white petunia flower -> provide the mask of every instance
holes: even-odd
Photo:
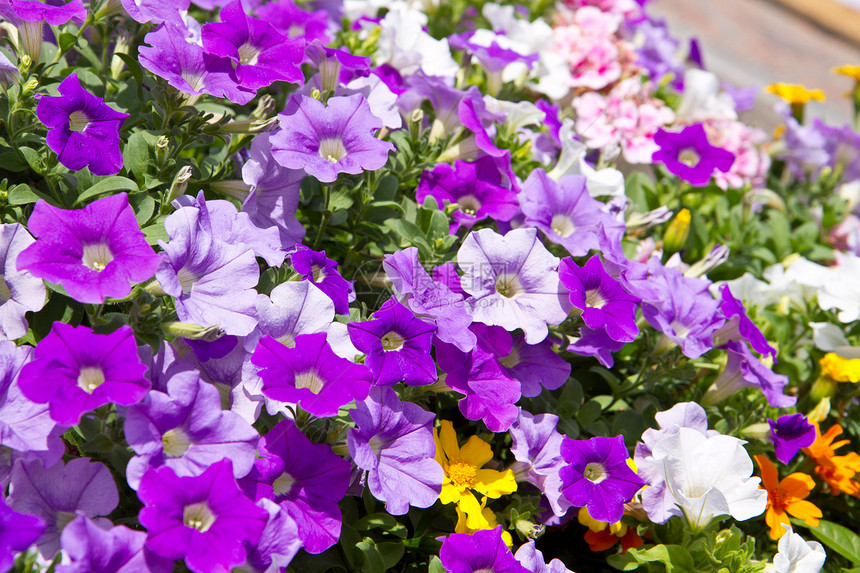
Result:
[[[781,537],[778,546],[778,552],[773,561],[775,573],[816,573],[821,570],[826,558],[826,554],[821,544],[814,541],[807,542],[798,534],[793,532],[790,525],[782,524],[787,533]]]

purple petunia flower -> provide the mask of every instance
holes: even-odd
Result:
[[[143,376],[147,368],[140,362],[132,329],[124,325],[111,334],[97,334],[85,326],[74,327],[55,321],[49,334],[38,343],[34,352],[34,360],[24,365],[20,373],[19,382],[22,393],[36,403],[48,403],[51,417],[60,424],[70,426],[78,424],[82,414],[105,404],[112,403],[127,406],[139,402],[149,389],[151,383]]]
[[[455,160],[453,167],[446,163],[440,163],[431,170],[424,170],[416,194],[416,199],[419,204],[423,204],[427,196],[433,196],[441,210],[446,202],[458,207],[452,215],[451,233],[456,233],[459,227],[471,228],[476,222],[488,217],[500,221],[510,221],[519,210],[519,203],[515,192],[503,186],[502,173],[497,167],[496,160],[490,157],[484,157],[474,162]]]
[[[15,553],[26,550],[38,539],[42,536],[45,530],[45,523],[40,517],[14,511],[7,506],[4,496],[0,495],[0,571],[8,571],[12,570],[15,558]]]
[[[166,21],[176,26],[184,26],[181,11],[187,11],[190,4],[190,0],[121,0],[122,6],[131,18],[140,23],[144,23],[151,22],[155,24],[159,24]]]
[[[19,35],[18,45],[31,59],[34,64],[39,63],[43,38],[43,23],[53,26],[59,26],[67,23],[73,19],[83,23],[87,15],[87,11],[81,0],[74,0],[58,5],[45,3],[38,0],[4,0],[0,5],[0,18],[9,22],[16,27]]]
[[[606,211],[607,205],[591,197],[586,186],[586,177],[581,175],[567,175],[556,181],[547,175],[544,169],[534,169],[523,185],[523,190],[520,196],[521,207],[525,217],[525,226],[540,228],[550,241],[561,245],[573,256],[584,256],[591,250],[603,250],[606,257],[608,251],[613,249],[624,233],[624,224],[617,221]]]
[[[46,289],[44,283],[27,271],[18,269],[17,262],[20,253],[35,242],[24,227],[19,223],[0,225],[0,277],[0,340],[14,340],[25,336],[29,327],[25,315],[27,311],[37,312],[44,306],[46,298]]]
[[[353,400],[362,400],[366,398],[370,387],[371,371],[365,366],[355,364],[334,354],[326,340],[326,333],[297,335],[294,348],[289,348],[267,336],[262,337],[251,358],[252,363],[261,368],[259,375],[264,381],[262,392],[272,399],[288,402],[299,402],[304,409],[314,415],[324,417],[336,415],[339,408]]]
[[[90,573],[96,571],[100,573],[170,573],[173,569],[173,562],[155,554],[144,546],[147,536],[146,532],[134,531],[123,525],[105,529],[86,517],[82,512],[78,512],[76,517],[64,529],[61,536],[61,547],[71,562],[58,565],[56,573]]]
[[[300,66],[304,55],[303,42],[286,38],[266,21],[250,17],[245,13],[240,0],[234,0],[222,8],[219,13],[220,23],[207,23],[202,28],[203,46],[209,53],[228,58],[236,63],[235,72],[242,87],[255,90],[270,85],[276,81],[283,81],[295,84],[304,83],[304,78]]]
[[[28,228],[37,238],[36,242],[25,249],[18,255],[17,264],[19,271],[28,271],[34,276],[62,285],[72,298],[84,303],[101,304],[107,297],[122,298],[132,292],[130,283],[143,281],[152,277],[159,264],[159,258],[146,242],[125,194],[121,193],[95,201],[82,209],[69,211],[50,206],[41,199],[37,202],[28,221]]]
[[[207,573],[215,571],[226,571],[245,562],[247,554],[242,542],[258,543],[269,514],[244,495],[235,480],[230,459],[224,459],[213,464],[201,475],[193,477],[178,477],[170,467],[151,469],[143,476],[137,494],[145,506],[139,513],[139,522],[149,531],[145,546],[158,555],[171,559],[184,559],[189,569],[196,573]]]
[[[714,171],[729,172],[735,160],[734,154],[724,149],[710,145],[703,125],[699,123],[685,127],[678,133],[669,132],[659,128],[654,136],[654,141],[660,148],[652,154],[652,162],[662,162],[669,171],[694,186],[704,186],[708,184]]]
[[[497,147],[490,134],[489,129],[495,123],[504,121],[504,114],[490,112],[481,97],[466,97],[459,102],[458,109],[459,118],[463,127],[474,133],[474,144],[479,150],[492,157],[503,157],[508,151]]]
[[[614,363],[613,353],[622,349],[626,343],[613,340],[604,329],[597,330],[582,326],[579,330],[579,338],[567,347],[568,351],[583,355],[596,357],[601,364],[610,369]]]
[[[466,307],[462,292],[455,293],[442,281],[436,280],[429,275],[418,260],[418,249],[414,246],[385,256],[383,266],[388,277],[392,282],[395,293],[416,315],[436,325],[436,336],[442,341],[456,346],[466,353],[475,347],[476,337],[468,327],[472,322],[472,318]],[[459,276],[457,276],[457,285],[459,288]]]
[[[570,291],[569,297],[572,305],[582,310],[582,319],[590,329],[604,329],[610,338],[619,342],[630,342],[634,340],[639,331],[636,321],[636,311],[638,304],[638,298],[626,292],[619,282],[606,273],[598,256],[594,254],[583,267],[579,267],[570,257],[562,259],[559,269],[560,282]]]
[[[283,34],[292,39],[301,39],[308,43],[318,40],[323,44],[327,44],[331,38],[328,33],[329,21],[328,13],[324,10],[307,11],[301,8],[292,0],[274,0],[256,8],[255,13],[260,19],[268,22]]]
[[[391,388],[376,387],[371,390],[368,398],[358,404],[349,414],[357,426],[347,432],[347,441],[351,457],[358,467],[368,471],[367,484],[372,494],[378,499],[385,502],[386,511],[394,515],[406,514],[410,506],[422,508],[431,507],[439,497],[444,476],[442,468],[435,460],[435,446],[431,424],[436,414],[427,412],[416,404],[407,402],[401,403]]]
[[[513,468],[518,481],[527,481],[539,489],[546,497],[555,516],[564,516],[571,504],[561,493],[562,481],[559,473],[566,463],[561,454],[561,446],[565,437],[557,431],[558,417],[551,414],[534,415],[525,410],[520,410],[518,418],[509,430],[512,438],[511,450],[517,462]]]
[[[628,453],[622,435],[614,438],[595,437],[588,440],[576,440],[566,439],[561,447],[562,456],[569,465],[561,469],[560,476],[563,482],[562,491],[571,504],[577,507],[586,507],[590,515],[596,520],[615,523],[623,517],[625,503],[631,500],[638,490],[647,484],[627,466]]]
[[[776,422],[768,419],[777,459],[787,465],[801,449],[812,445],[816,438],[815,426],[801,413],[781,416]]]
[[[174,296],[177,315],[180,320],[205,326],[218,324],[226,334],[243,336],[251,332],[257,323],[255,305],[257,293],[254,289],[259,280],[259,268],[252,248],[243,243],[229,244],[216,231],[218,222],[211,219],[208,209],[190,206],[179,208],[165,220],[165,228],[170,238],[170,243],[159,242],[163,250],[161,263],[155,276],[166,293]]]
[[[720,341],[737,340],[743,339],[749,342],[750,346],[761,355],[770,355],[775,359],[777,350],[769,344],[760,330],[748,317],[743,303],[733,296],[728,284],[723,284],[720,289],[721,298],[720,309],[728,321],[719,331],[715,333],[715,338]],[[716,342],[718,346],[722,344]]]
[[[533,573],[573,573],[558,559],[553,559],[547,564],[544,559],[542,552],[536,549],[535,541],[532,539],[520,546],[514,557],[529,571]]]
[[[65,451],[65,445],[61,438],[66,426],[58,426],[50,416],[48,405],[35,403],[24,396],[20,388],[18,379],[21,368],[31,359],[33,348],[28,346],[17,347],[13,341],[0,341],[0,448],[8,448],[17,452],[26,460],[38,458],[48,467],[58,462]],[[0,476],[0,491],[9,483],[4,477]]]
[[[119,145],[119,134],[121,126],[129,114],[115,111],[102,100],[83,89],[76,73],[72,73],[58,85],[59,96],[42,96],[39,100],[36,111],[39,120],[49,129],[46,139],[47,146],[57,154],[59,162],[73,172],[88,166],[94,175],[115,175],[122,169],[123,160]]]
[[[225,98],[236,104],[244,105],[254,98],[256,92],[238,85],[231,61],[207,52],[202,46],[186,41],[186,29],[170,23],[166,22],[145,36],[144,41],[149,45],[139,47],[139,59],[142,66],[153,74],[164,79],[172,86],[181,92],[196,96],[204,93]]]
[[[336,313],[344,315],[349,314],[348,304],[356,299],[353,283],[344,279],[338,269],[338,263],[326,257],[325,251],[314,251],[301,245],[290,257],[291,263],[295,271],[303,276],[303,280],[309,281],[329,296],[334,303]]]
[[[436,366],[430,353],[432,346],[434,326],[418,319],[393,297],[372,315],[376,319],[362,322],[349,322],[348,327],[351,340],[359,350],[366,354],[365,364],[373,371],[375,385],[389,386],[399,382],[414,386],[430,384],[437,379]]]
[[[326,48],[321,41],[313,41],[305,48],[305,56],[314,66],[318,70],[323,91],[334,92],[338,87],[345,76],[351,72],[357,72],[362,75],[369,69],[373,59],[368,57],[356,56],[344,49]]]
[[[476,573],[483,571],[498,573],[530,573],[514,557],[502,538],[502,525],[489,530],[478,530],[471,534],[452,534],[445,538],[439,552],[439,556],[443,566],[448,573]]]
[[[340,536],[341,524],[341,514],[337,504],[346,494],[349,483],[349,464],[334,453],[328,445],[312,443],[296,426],[292,420],[282,420],[260,440],[259,454],[252,472],[240,482],[247,495],[258,499],[269,499],[278,504],[289,517],[286,534],[295,535],[296,528],[306,552],[318,554],[335,544]]]
[[[565,303],[557,271],[559,259],[551,254],[539,240],[535,229],[514,229],[503,236],[490,229],[482,229],[467,236],[457,255],[457,264],[464,274],[461,280],[463,289],[472,296],[473,317],[476,322],[501,326],[510,331],[517,328],[523,328],[527,344],[536,344],[545,339],[548,333],[547,324],[560,324],[566,317]]]
[[[149,467],[169,466],[181,477],[199,475],[213,463],[228,457],[232,462],[235,477],[240,478],[247,474],[253,465],[259,435],[255,429],[234,412],[222,410],[220,396],[214,385],[202,381],[197,373],[189,372],[174,376],[168,383],[167,394],[151,390],[141,403],[128,409],[123,431],[129,445],[138,455],[129,460],[126,472],[129,485],[134,489],[138,488],[141,479]]]
[[[391,143],[380,141],[371,132],[382,127],[382,121],[371,113],[370,107],[363,95],[357,94],[349,97],[333,97],[325,104],[313,98],[302,96],[292,100],[294,108],[279,116],[281,129],[272,136],[272,153],[276,161],[285,167],[304,170],[322,182],[334,182],[340,173],[358,174],[366,170],[377,170],[388,162],[388,153],[395,149]]]
[[[102,463],[92,462],[87,458],[74,458],[64,465],[61,461],[46,470],[39,460],[27,462],[17,461],[12,471],[10,494],[6,502],[15,510],[40,517],[46,525],[43,535],[35,542],[42,557],[51,559],[60,548],[60,536],[65,526],[75,518],[78,510],[89,517],[108,515],[117,507],[120,499],[111,471]]]
[[[302,170],[291,170],[283,167],[274,160],[271,152],[272,146],[269,133],[262,133],[255,137],[250,146],[250,157],[241,170],[244,183],[251,187],[250,193],[243,198],[242,211],[248,213],[254,225],[260,228],[276,227],[280,234],[282,250],[290,249],[303,240],[306,231],[295,216],[298,206],[301,182],[307,174]]]
[[[759,388],[765,396],[770,406],[777,408],[793,406],[797,400],[797,396],[788,396],[784,394],[784,389],[789,380],[787,376],[777,374],[754,357],[745,343],[731,341],[726,344],[727,356],[727,363],[725,368],[715,380],[702,399],[702,404],[707,406],[715,404],[730,395],[744,388],[755,387]]]
[[[269,519],[257,544],[253,545],[246,542],[247,558],[246,564],[237,570],[245,570],[249,568],[252,572],[261,573],[267,573],[275,571],[282,571],[292,560],[301,548],[302,544],[292,518],[275,503],[271,499],[261,498],[256,504],[269,512]]]

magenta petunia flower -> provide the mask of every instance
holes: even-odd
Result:
[[[292,39],[301,39],[308,43],[318,40],[323,44],[327,44],[331,40],[328,32],[329,24],[329,14],[324,10],[317,10],[310,12],[302,9],[292,0],[273,0],[255,9],[256,16],[274,26],[279,32]]]
[[[282,420],[260,440],[258,457],[250,474],[240,482],[246,494],[258,500],[268,499],[278,504],[288,517],[285,536],[298,535],[305,550],[316,555],[337,543],[341,529],[341,513],[337,503],[346,495],[349,484],[350,465],[337,455],[325,444],[313,444],[296,426],[292,420]]]
[[[355,364],[336,355],[327,342],[325,333],[297,335],[294,348],[289,348],[267,336],[262,337],[251,358],[253,364],[262,368],[259,373],[264,383],[262,392],[272,399],[288,402],[299,402],[302,408],[314,415],[323,417],[336,415],[339,408],[353,400],[362,400],[366,398],[370,389],[371,373],[367,366]]]
[[[735,160],[734,154],[727,150],[711,145],[708,139],[703,125],[699,123],[685,127],[681,132],[675,133],[666,131],[661,128],[654,135],[654,141],[660,148],[652,154],[652,161],[663,163],[669,171],[694,186],[704,186],[708,184],[714,171],[729,172]]]
[[[760,389],[765,396],[769,405],[775,408],[789,407],[795,405],[797,397],[784,394],[785,387],[790,382],[787,376],[774,373],[770,368],[758,360],[752,353],[744,342],[729,341],[725,346],[727,353],[727,360],[725,368],[718,376],[706,393],[701,402],[707,406],[715,404],[730,395],[744,388],[756,387]]]
[[[435,326],[420,320],[408,309],[392,298],[373,314],[374,320],[349,322],[348,327],[351,340],[359,350],[366,354],[365,364],[373,371],[375,385],[388,386],[401,382],[414,386],[430,384],[437,379],[436,366],[430,353],[434,334]]]
[[[254,98],[256,92],[239,85],[235,79],[235,74],[231,60],[207,52],[202,46],[186,41],[184,28],[166,22],[146,35],[144,41],[149,45],[139,47],[139,58],[142,66],[153,74],[164,79],[172,86],[182,92],[193,96],[205,93],[218,97],[222,97],[242,106]]]
[[[353,283],[343,278],[338,269],[338,263],[326,256],[325,251],[314,251],[304,246],[299,246],[295,252],[289,257],[294,270],[303,276],[303,280],[309,281],[330,297],[335,306],[336,313],[344,315],[349,314],[348,304],[356,299]]]
[[[213,464],[201,475],[193,477],[178,477],[170,467],[151,469],[143,476],[137,494],[145,506],[139,513],[139,522],[149,531],[145,546],[158,555],[170,559],[184,559],[189,569],[196,573],[208,573],[216,571],[227,571],[244,563],[247,555],[243,542],[257,543],[268,520],[268,513],[243,494],[234,477],[231,460],[225,459]]]
[[[422,508],[431,507],[439,497],[444,476],[442,468],[435,460],[435,446],[431,424],[436,414],[427,412],[416,404],[407,402],[401,403],[394,391],[389,388],[376,387],[370,390],[369,397],[349,413],[357,427],[348,431],[347,438],[350,454],[358,467],[367,471],[367,485],[374,496],[385,503],[386,511],[394,515],[406,514],[410,506]]]
[[[604,269],[599,257],[595,254],[580,268],[570,257],[562,259],[559,270],[560,281],[570,292],[569,296],[571,304],[582,311],[582,318],[586,325],[593,329],[604,329],[611,339],[621,342],[632,342],[640,331],[636,323],[636,312],[639,300],[625,291],[619,282],[612,278]]]
[[[470,228],[478,221],[489,217],[498,221],[509,221],[520,211],[516,192],[503,186],[503,177],[494,158],[484,157],[474,162],[455,160],[453,167],[446,163],[440,163],[431,170],[424,170],[416,192],[416,200],[422,205],[428,195],[434,197],[440,209],[444,208],[445,202],[458,208],[452,215],[451,233],[455,233],[461,226]]]
[[[444,539],[439,555],[442,565],[448,573],[475,573],[482,572],[505,573],[530,573],[527,569],[517,561],[505,543],[502,537],[502,525],[493,529],[476,531],[471,534],[453,534]]]
[[[19,270],[17,264],[19,254],[35,242],[23,225],[15,223],[0,226],[0,288],[0,340],[13,340],[26,336],[29,326],[25,316],[28,311],[36,312],[44,306],[46,299],[46,289],[44,283],[26,270]]]
[[[49,129],[46,139],[48,147],[57,154],[59,162],[72,171],[76,171],[88,166],[94,175],[115,175],[122,169],[123,160],[119,145],[120,139],[119,134],[122,124],[130,115],[113,110],[101,99],[87,92],[81,85],[76,73],[72,73],[58,85],[59,96],[42,96],[39,100],[36,111],[38,118]]]
[[[37,344],[34,354],[34,360],[24,365],[19,376],[19,384],[23,395],[37,403],[49,403],[51,418],[61,424],[69,426],[78,424],[83,413],[109,403],[127,406],[139,402],[149,389],[151,383],[143,376],[147,368],[140,362],[132,329],[124,325],[111,334],[97,334],[85,326],[74,327],[55,321],[49,334]]]
[[[596,520],[614,523],[622,518],[624,511],[624,504],[632,499],[636,492],[646,484],[627,464],[628,454],[622,435],[614,438],[597,437],[586,440],[577,440],[565,439],[561,447],[561,453],[567,465],[561,469],[560,476],[563,482],[562,491],[571,504],[577,507],[586,507],[590,515]]]
[[[377,170],[388,162],[388,153],[394,150],[394,146],[373,136],[373,131],[382,127],[382,121],[373,114],[367,101],[362,94],[346,97],[333,97],[328,100],[327,105],[313,98],[298,95],[298,102],[294,109],[279,116],[281,129],[271,138],[273,146],[272,151],[276,161],[285,167],[303,170],[323,182],[334,182],[339,173],[358,174],[365,170]]]
[[[545,339],[548,333],[547,324],[559,324],[568,316],[563,304],[568,305],[560,284],[557,269],[560,260],[551,254],[538,239],[536,229],[513,229],[503,236],[490,229],[483,229],[469,234],[457,254],[457,264],[464,273],[461,282],[464,290],[472,296],[473,317],[476,322],[501,326],[510,331],[519,328],[523,329],[527,343],[536,344]]]
[[[190,4],[190,0],[121,0],[122,5],[125,10],[132,19],[138,22],[143,23],[151,22],[155,24],[159,24],[166,21],[178,26],[184,25],[180,11],[187,11]]]
[[[174,376],[168,384],[167,393],[151,390],[139,405],[129,407],[124,426],[124,432],[129,445],[138,455],[129,460],[126,472],[129,484],[133,489],[137,488],[143,475],[151,467],[169,466],[180,476],[198,476],[212,464],[226,457],[231,459],[236,478],[242,477],[248,473],[253,465],[259,433],[237,413],[221,410],[221,399],[215,386],[203,381],[197,373],[189,372]]]
[[[105,529],[82,513],[78,514],[64,529],[61,536],[61,547],[69,559],[70,563],[57,566],[56,573],[89,573],[93,572],[106,573],[170,573],[173,569],[173,562],[155,554],[145,547],[146,532],[132,530],[122,525]]]
[[[39,516],[16,512],[9,508],[1,494],[0,496],[0,571],[10,571],[13,566],[16,553],[27,549],[45,532],[45,523]]]
[[[119,495],[111,472],[103,463],[91,462],[88,458],[73,458],[66,464],[59,462],[46,470],[39,459],[28,462],[17,461],[12,471],[10,493],[7,502],[12,509],[40,517],[45,523],[44,532],[35,543],[42,557],[51,559],[60,548],[60,537],[64,527],[75,518],[78,511],[91,518],[110,514],[119,504]]]
[[[152,277],[159,264],[160,258],[146,242],[125,194],[121,193],[95,201],[82,209],[69,211],[50,206],[42,200],[36,203],[28,222],[29,229],[38,240],[19,254],[17,264],[19,271],[28,271],[34,276],[62,285],[71,297],[81,302],[99,304],[109,297],[122,298],[131,293],[131,283],[142,282]]]
[[[322,91],[335,92],[346,76],[357,71],[363,75],[370,67],[372,63],[372,58],[354,55],[345,49],[328,48],[320,41],[313,41],[305,48],[305,56],[319,72]]]
[[[303,83],[304,79],[300,66],[304,55],[304,46],[302,41],[288,39],[267,22],[249,16],[245,13],[240,0],[234,0],[222,8],[219,13],[220,23],[207,23],[202,28],[203,47],[210,53],[233,60],[236,64],[235,71],[241,86],[253,90],[270,85],[276,81],[283,81],[295,84]]]
[[[34,64],[39,63],[44,31],[44,23],[54,26],[59,26],[67,23],[73,19],[83,23],[87,15],[87,10],[84,6],[82,0],[72,0],[67,3],[57,2],[50,4],[37,0],[5,0],[0,3],[0,19],[7,21],[16,27],[19,35],[18,44],[19,48],[30,57]]]
[[[816,436],[815,426],[801,413],[780,416],[776,422],[768,419],[777,459],[787,465],[802,448],[811,446],[815,440]]]

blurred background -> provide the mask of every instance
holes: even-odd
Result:
[[[827,95],[827,102],[809,102],[806,117],[818,116],[833,124],[849,123],[852,115],[851,103],[844,95],[853,88],[854,80],[832,74],[830,69],[844,65],[860,65],[860,0],[651,0],[648,11],[655,16],[666,20],[672,33],[683,42],[695,37],[700,45],[706,68],[739,87],[760,87],[756,109],[746,114],[745,119],[765,129],[774,128],[781,121],[772,108],[778,98],[761,92],[765,86],[776,82],[801,84],[810,89],[822,89]]]

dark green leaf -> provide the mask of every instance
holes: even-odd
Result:
[[[860,565],[860,537],[849,529],[839,524],[824,520],[820,520],[818,526],[809,528],[812,534],[822,543],[835,551],[856,565]]]
[[[9,190],[8,201],[10,205],[22,205],[34,203],[41,198],[40,194],[25,184],[20,184]]]
[[[78,196],[75,205],[80,205],[84,203],[89,199],[102,195],[113,194],[118,191],[138,192],[138,185],[133,180],[120,176],[109,176],[99,181]]]

